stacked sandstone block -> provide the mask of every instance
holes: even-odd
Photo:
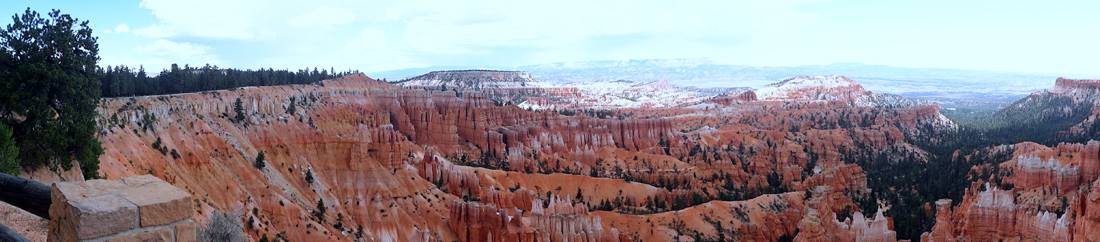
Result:
[[[82,182],[61,182],[53,184],[51,193],[52,203],[50,208],[49,241],[102,241],[106,242],[123,241],[175,241],[184,242],[195,241],[195,222],[190,218],[193,213],[190,194],[151,175],[144,175],[112,180],[93,180]]]

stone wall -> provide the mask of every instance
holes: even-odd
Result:
[[[59,182],[53,184],[51,193],[52,203],[49,211],[51,219],[49,226],[48,241],[195,241],[196,223],[190,218],[194,211],[191,202],[191,196],[187,192],[151,175],[143,175],[113,180],[93,180],[82,182]]]

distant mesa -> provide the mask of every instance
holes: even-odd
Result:
[[[549,86],[534,79],[529,72],[519,71],[479,70],[454,70],[434,71],[421,75],[396,82],[395,84],[405,87],[421,88],[428,87],[441,87],[445,86],[450,88],[479,90],[487,88],[521,88]]]
[[[777,101],[784,100],[811,100],[844,102],[851,106],[885,108],[894,108],[910,106],[934,105],[926,100],[909,98],[894,94],[878,93],[873,93],[865,89],[856,81],[840,75],[829,75],[827,76],[802,76],[789,78],[777,83],[771,84],[754,91],[754,95],[740,94],[734,99],[743,100]]]
[[[1056,79],[1055,88],[1080,88],[1095,89],[1100,88],[1100,79],[1070,79],[1060,77]]]
[[[506,81],[523,81],[532,80],[530,72],[520,71],[486,70],[484,69],[475,69],[473,70],[451,70],[433,71],[426,74],[410,78],[410,80],[453,80],[471,78],[485,78]]]
[[[522,108],[539,110],[548,109],[603,109],[657,107],[675,107],[699,102],[715,96],[735,91],[744,91],[740,88],[710,88],[678,87],[665,80],[642,82],[627,80],[576,82],[556,85],[535,79],[530,72],[522,71],[477,70],[456,70],[436,71],[395,82],[392,84],[411,89],[446,91],[455,91],[457,96],[466,91],[480,91],[496,104],[505,105],[514,104]]]
[[[707,100],[712,103],[725,104],[758,101],[803,100],[837,101],[856,106],[877,107],[898,107],[930,104],[922,100],[911,99],[891,94],[875,94],[866,90],[856,81],[840,75],[816,76],[798,76],[754,90],[750,88],[702,88],[677,86],[666,80],[639,82],[627,80],[577,82],[555,85],[535,79],[528,71],[479,70],[458,70],[436,71],[395,82],[399,86],[415,89],[462,92],[467,91],[481,91],[497,104],[514,104],[526,109],[590,108],[605,109],[651,107],[674,107],[688,105]]]
[[[845,101],[854,102],[861,96],[872,94],[859,84],[845,76],[835,75],[828,76],[801,76],[787,79],[777,83],[768,85],[755,91],[759,99],[764,100],[780,100],[799,99],[818,100]]]
[[[843,85],[858,85],[858,82],[841,75],[828,75],[826,76],[799,76],[786,79],[780,82],[768,85],[766,86],[772,86],[777,87],[781,86],[804,85],[815,85],[820,86],[833,84],[834,85],[838,84]]]

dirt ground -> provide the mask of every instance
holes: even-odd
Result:
[[[0,202],[0,223],[10,228],[31,241],[46,241],[49,221],[6,203]]]

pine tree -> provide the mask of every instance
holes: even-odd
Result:
[[[305,179],[307,182],[307,183],[311,185],[314,181],[314,178],[312,173],[311,170],[307,170],[306,176]]]
[[[12,135],[12,130],[1,122],[0,125],[0,173],[4,173],[12,175],[20,175],[19,159],[18,155],[19,151],[11,137]]]
[[[235,120],[238,122],[243,121],[245,118],[243,111],[243,105],[242,100],[238,97],[236,100],[234,104],[234,110],[236,113]]]
[[[265,153],[262,151],[260,151],[257,156],[254,162],[254,167],[261,169],[265,167],[265,161],[264,163],[265,157]]]
[[[317,217],[323,219],[323,216],[326,210],[323,200],[323,198],[319,198],[317,205],[316,214]]]
[[[0,110],[4,110],[0,116],[0,121],[12,128],[12,138],[19,148],[18,159],[31,165],[58,167],[71,170],[73,160],[78,161],[86,178],[99,178],[99,155],[104,153],[100,143],[95,137],[96,125],[94,120],[101,93],[101,82],[97,77],[98,46],[87,21],[80,22],[74,18],[57,10],[50,11],[47,19],[28,8],[24,14],[13,16],[13,22],[0,32]]]
[[[584,202],[584,198],[582,192],[582,191],[578,186],[577,191],[577,193],[574,199],[577,203],[582,203]]]
[[[289,105],[286,112],[292,115],[296,112],[295,101],[296,103],[296,97],[292,97],[291,96]]]

